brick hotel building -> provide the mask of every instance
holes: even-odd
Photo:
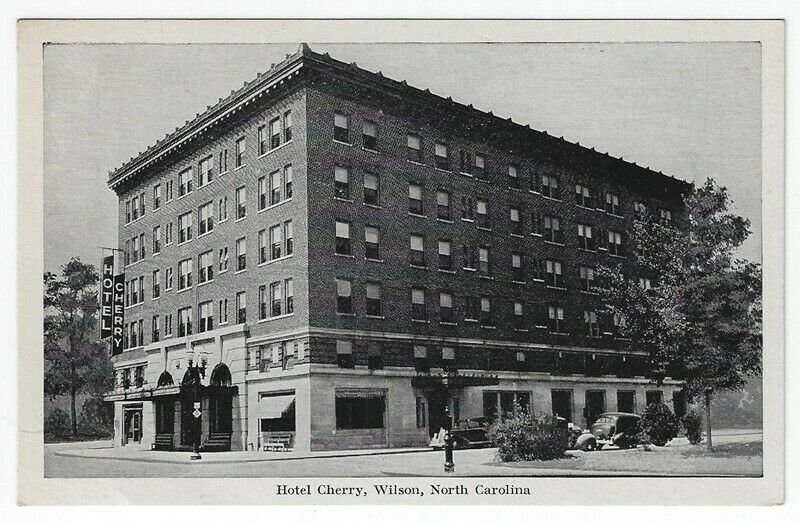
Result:
[[[642,206],[668,220],[678,211],[687,183],[478,110],[303,47],[112,172],[108,184],[119,196],[119,248],[125,252],[125,350],[114,358],[116,389],[105,397],[115,403],[115,445],[138,443],[173,449],[190,446],[193,401],[181,384],[190,363],[203,370],[201,398],[202,445],[208,449],[260,449],[268,440],[286,441],[297,450],[425,445],[442,424],[446,405],[457,419],[499,415],[518,404],[538,412],[555,412],[584,427],[603,411],[640,411],[648,402],[664,401],[680,411],[685,405],[677,381],[657,387],[646,379],[646,354],[621,336],[623,318],[604,315],[593,287],[596,266],[622,262],[646,286],[650,278],[625,261],[631,249],[626,238],[634,213]]]

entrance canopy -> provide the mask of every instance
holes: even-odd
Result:
[[[412,387],[425,389],[438,388],[444,387],[450,389],[464,388],[474,386],[490,386],[499,384],[499,377],[496,375],[474,374],[452,374],[445,374],[419,375],[412,378]]]
[[[259,418],[266,419],[277,419],[282,417],[287,410],[294,404],[295,398],[294,394],[288,395],[269,395],[263,396],[259,399],[258,412]]]

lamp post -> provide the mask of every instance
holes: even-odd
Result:
[[[205,368],[199,365],[195,365],[193,360],[194,354],[193,347],[190,345],[187,351],[188,367],[186,376],[190,381],[193,408],[192,415],[192,432],[191,436],[193,447],[192,453],[190,455],[190,460],[201,460],[200,447],[202,425],[201,416],[202,418],[201,395],[201,380],[205,372]]]
[[[444,421],[445,435],[444,439],[445,447],[445,456],[444,473],[453,473],[455,469],[453,458],[453,442],[451,434],[452,424],[452,416],[449,410],[449,407],[445,407],[445,417]]]

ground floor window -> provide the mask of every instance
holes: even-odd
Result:
[[[621,390],[617,392],[617,411],[625,413],[635,413],[635,391],[627,391]]]
[[[335,401],[336,423],[336,429],[382,429],[385,425],[384,419],[386,406],[384,394],[367,393],[360,395],[350,393],[341,395],[337,392]]]
[[[501,415],[505,416],[513,412],[517,408],[523,411],[528,412],[530,408],[530,392],[500,391],[485,391],[483,394],[483,412],[485,417],[496,419]]]
[[[646,405],[649,406],[652,404],[663,403],[663,392],[660,390],[652,390],[646,392]]]
[[[258,411],[260,428],[260,432],[292,432],[296,431],[295,415],[295,393],[282,393],[260,394],[259,399]]]
[[[552,414],[562,417],[568,421],[566,422],[572,422],[573,398],[571,390],[551,390]]]

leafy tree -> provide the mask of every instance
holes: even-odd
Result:
[[[95,266],[83,263],[77,258],[72,258],[63,268],[60,277],[48,271],[44,275],[44,350],[45,364],[44,387],[45,395],[52,399],[59,396],[68,395],[70,399],[70,431],[73,437],[78,437],[78,419],[76,411],[76,397],[82,393],[98,394],[112,388],[113,374],[107,346],[97,341],[97,313],[99,305],[96,287],[99,277]]]
[[[644,348],[649,354],[650,379],[660,383],[668,376],[684,381],[689,398],[703,398],[706,412],[707,448],[712,450],[710,401],[716,392],[741,389],[750,378],[761,373],[761,265],[736,259],[736,251],[749,235],[750,221],[729,212],[731,201],[726,189],[709,178],[701,187],[694,187],[684,196],[682,212],[674,224],[661,221],[648,212],[640,212],[632,226],[631,241],[634,246],[631,264],[600,268],[597,272],[603,300],[609,312],[625,316],[624,332],[633,345]],[[639,278],[649,278],[653,284],[648,287]]]

